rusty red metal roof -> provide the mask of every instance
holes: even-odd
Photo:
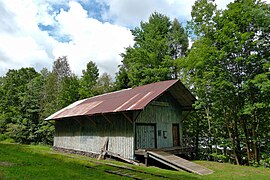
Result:
[[[61,119],[61,118],[79,116],[89,115],[89,116],[93,115],[109,113],[123,112],[128,111],[141,110],[145,108],[149,103],[158,97],[166,91],[169,91],[177,100],[184,109],[189,110],[192,108],[192,104],[196,99],[182,83],[178,80],[170,80],[166,81],[163,81],[150,84],[133,88],[126,89],[97,96],[86,99],[80,100],[66,107],[46,118],[46,120]]]

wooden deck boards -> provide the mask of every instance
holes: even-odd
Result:
[[[212,174],[213,172],[213,171],[206,168],[197,164],[179,157],[172,154],[167,153],[163,151],[147,151],[150,157],[167,165],[169,164],[169,166],[177,170],[181,169],[198,174],[203,175]]]
[[[138,155],[144,155],[148,154],[145,152],[150,151],[158,151],[156,150],[161,151],[168,152],[170,154],[176,154],[190,152],[195,152],[195,148],[193,147],[187,147],[178,146],[174,147],[160,148],[157,149],[155,148],[151,148],[139,149],[135,150],[135,154]]]

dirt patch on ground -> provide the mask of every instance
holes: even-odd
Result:
[[[0,162],[0,166],[13,166],[14,164],[10,162]]]

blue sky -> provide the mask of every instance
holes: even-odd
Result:
[[[121,62],[121,58],[119,54],[124,52],[126,47],[133,45],[133,37],[130,32],[130,29],[139,26],[140,21],[146,21],[151,13],[155,11],[165,14],[171,18],[176,18],[183,23],[190,19],[191,8],[196,0],[96,0],[4,0],[0,0],[0,76],[4,75],[8,69],[18,69],[22,67],[33,67],[37,70],[40,70],[44,67],[51,69],[54,60],[60,56],[68,56],[69,63],[73,72],[80,76],[82,69],[85,69],[87,63],[91,60],[97,64],[101,74],[106,72],[113,76],[117,71],[117,67]],[[219,8],[224,8],[231,0],[215,0]]]

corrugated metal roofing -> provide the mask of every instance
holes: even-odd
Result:
[[[192,104],[196,99],[188,90],[179,80],[170,80],[166,81],[163,81],[150,84],[133,88],[122,90],[101,95],[78,101],[66,107],[46,118],[46,120],[58,119],[68,117],[80,116],[87,115],[92,115],[109,113],[129,111],[140,110],[144,109],[149,103],[158,97],[166,91],[169,91],[177,100],[184,109],[189,110],[192,108]]]

